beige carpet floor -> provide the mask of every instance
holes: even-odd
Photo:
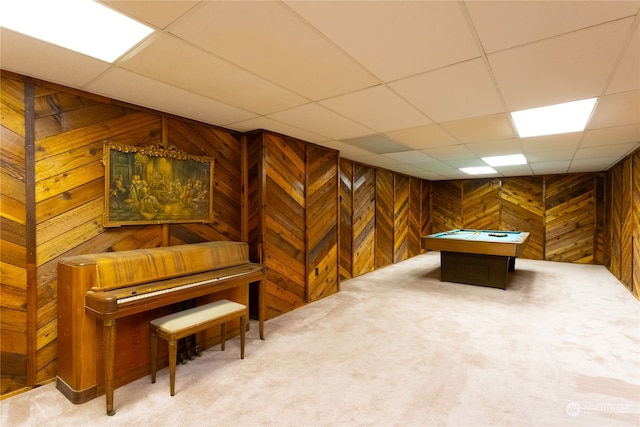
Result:
[[[256,323],[252,322],[244,360],[239,360],[239,338],[229,340],[226,352],[209,348],[200,358],[178,367],[175,397],[169,396],[168,369],[159,370],[157,384],[144,377],[115,391],[115,417],[106,416],[103,396],[81,405],[72,405],[52,383],[0,401],[1,426],[448,426],[640,426],[640,303],[604,267],[518,259],[507,290],[439,282],[439,253],[431,252],[342,283],[342,292],[266,322],[266,341],[258,340]]]

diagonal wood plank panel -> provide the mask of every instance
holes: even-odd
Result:
[[[582,263],[592,263],[594,258],[596,223],[596,192],[594,176],[590,174],[575,174],[573,175],[551,176],[546,178],[546,188],[545,209],[546,213],[545,230],[546,247],[545,252],[545,260]]]
[[[0,194],[0,251],[2,258],[0,265],[0,320],[0,393],[4,394],[28,386],[27,369],[27,303],[26,236],[26,216],[25,149],[25,124],[24,120],[25,100],[25,90],[22,82],[4,78],[0,80],[2,96],[2,120],[0,124],[0,180],[2,184]]]
[[[523,257],[531,259],[544,259],[545,236],[544,219],[544,179],[540,177],[516,177],[502,179],[500,198],[501,205],[500,212],[500,229],[524,231],[530,232],[529,240],[523,252]]]
[[[634,228],[632,203],[633,199],[632,164],[632,158],[628,157],[621,162],[622,173],[621,180],[621,213],[620,249],[621,253],[620,260],[620,280],[631,292],[633,289],[632,275],[633,257],[633,226]]]
[[[635,296],[640,299],[640,150],[637,150],[632,157],[632,193],[633,231],[633,253],[632,268],[633,278],[632,282],[633,286],[632,291]]]
[[[462,184],[463,189],[462,194],[462,228],[491,230],[499,229],[500,225],[499,215],[500,213],[500,179],[475,179],[473,180],[464,180]]]
[[[375,270],[375,168],[359,164],[354,164],[353,209],[353,277]]]
[[[264,190],[266,203],[264,208],[264,263],[267,268],[266,298],[267,318],[289,311],[305,303],[306,295],[305,196],[305,146],[299,141],[268,133],[264,137],[263,155],[266,181]]]
[[[393,263],[394,243],[394,219],[393,215],[394,209],[394,174],[387,170],[377,169],[376,174],[375,197],[376,203],[375,226],[376,230],[375,235],[375,267],[376,269]]]
[[[307,177],[306,194],[307,208],[306,212],[307,222],[307,251],[308,255],[307,276],[307,302],[311,302],[338,292],[338,188],[337,184],[338,176],[338,152],[310,145],[307,148],[307,160],[306,169]]]
[[[431,193],[432,200],[431,213],[432,233],[440,232],[463,227],[462,212],[462,181],[457,180],[451,181],[437,181],[431,183],[432,190]]]
[[[408,224],[408,257],[413,257],[421,253],[421,233],[422,229],[421,224],[422,206],[421,199],[422,189],[421,184],[422,180],[414,177],[409,177],[409,201]]]
[[[407,259],[408,255],[409,211],[410,197],[409,178],[404,175],[395,174],[394,193],[394,251],[393,255],[394,263]]]
[[[610,218],[611,227],[610,232],[610,258],[609,269],[616,277],[620,277],[621,238],[620,234],[622,227],[621,221],[622,197],[621,191],[622,170],[620,166],[615,166],[611,171],[610,175],[609,196],[611,217]]]
[[[339,259],[340,279],[347,279],[352,277],[353,251],[352,249],[353,245],[352,237],[353,238],[352,224],[353,218],[353,162],[340,158],[340,244]]]

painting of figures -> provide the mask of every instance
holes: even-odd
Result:
[[[212,194],[214,158],[189,155],[180,151],[154,147],[138,147],[121,145],[105,142],[104,146],[105,180],[105,204],[104,227],[128,225],[191,222],[213,222],[213,203]]]

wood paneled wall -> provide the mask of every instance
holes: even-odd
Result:
[[[338,247],[338,212],[339,208],[337,204],[339,187],[338,182],[339,170],[339,163],[338,152],[307,144],[306,176],[306,197],[307,203],[306,218],[307,252],[308,256],[307,265],[307,302],[312,302],[337,292],[339,288]]]
[[[2,119],[0,130],[0,156],[0,180],[2,184],[0,194],[0,228],[1,232],[0,247],[0,363],[2,376],[1,393],[28,387],[30,382],[27,376],[27,309],[31,307],[27,305],[27,199],[25,137],[25,86],[22,82],[2,78],[0,82],[1,95],[0,99]]]
[[[420,253],[420,236],[460,227],[527,229],[533,233],[524,257],[572,262],[604,263],[637,298],[640,287],[640,150],[605,173],[428,182],[340,158],[335,177],[319,173],[328,153],[311,149],[308,144],[290,138],[274,136],[272,143],[288,160],[273,154],[263,159],[250,143],[244,152],[241,140],[251,136],[167,115],[51,84],[3,72],[0,82],[2,113],[1,133],[0,250],[0,358],[2,396],[53,379],[57,368],[57,260],[62,256],[218,240],[253,240],[267,219],[282,243],[265,248],[251,247],[251,254],[266,253],[264,261],[275,274],[271,283],[273,295],[312,300],[334,290],[321,284],[334,279],[325,274],[306,278],[304,270],[338,258],[340,279],[356,276]],[[103,140],[130,145],[160,145],[215,158],[214,223],[155,225],[103,229],[104,191]],[[249,204],[243,213],[243,165],[246,161],[249,182],[265,171],[246,159],[262,159],[274,165],[268,177],[273,184],[271,193],[256,198],[251,185],[246,188]],[[335,239],[325,237],[335,232],[336,223],[310,221],[304,210],[309,199],[313,201],[312,217],[324,215],[323,200],[339,195],[338,251]],[[276,260],[284,250],[297,262],[285,265]],[[300,276],[300,283],[318,281],[317,286],[305,290],[290,279]],[[299,236],[318,229],[318,238],[306,242]],[[292,205],[283,212],[273,200],[289,200]],[[321,184],[334,180],[338,188],[326,189]],[[279,296],[271,301],[276,314]],[[269,216],[260,208],[269,204]]]
[[[394,247],[394,176],[393,172],[385,170],[377,170],[375,176],[375,268],[380,268],[393,263]]]
[[[640,150],[636,150],[636,152],[614,166],[607,172],[609,197],[607,197],[609,208],[609,238],[604,240],[609,242],[608,268],[636,297],[640,299]]]
[[[530,237],[523,254],[525,258],[544,259],[545,236],[544,181],[544,177],[518,177],[514,178],[505,178],[501,180],[500,203],[500,230],[526,230],[530,232]]]
[[[298,140],[271,133],[256,132],[247,137],[249,157],[249,194],[258,200],[249,199],[250,208],[257,209],[257,222],[251,222],[249,230],[251,246],[259,247],[259,257],[267,268],[265,305],[268,319],[306,304],[307,293],[306,282],[307,273],[306,244],[306,155],[305,144]]]
[[[122,250],[215,240],[239,240],[241,235],[241,214],[240,137],[237,133],[121,104],[108,99],[3,72],[1,80],[2,104],[1,220],[2,286],[0,345],[3,395],[55,378],[57,367],[57,261],[61,256]],[[160,145],[181,150],[191,154],[215,157],[215,186],[213,190],[215,221],[211,224],[151,225],[107,229],[102,227],[105,185],[102,158],[103,140],[129,145]]]
[[[605,229],[597,222],[605,219],[598,217],[597,199],[604,187],[598,184],[603,179],[601,174],[587,173],[583,174],[551,175],[540,177],[518,177],[508,178],[441,181],[431,183],[431,196],[432,200],[431,221],[433,233],[459,228],[523,230],[532,233],[524,254],[524,258],[581,263],[594,263],[597,258],[603,259],[602,247],[597,245],[598,236]]]
[[[351,217],[345,212],[341,212],[341,228],[352,230],[352,234],[341,233],[341,240],[351,238],[352,245],[351,257],[341,253],[341,277],[354,277],[417,255],[421,252],[421,237],[424,229],[428,229],[431,225],[425,224],[422,209],[430,205],[428,186],[426,181],[390,171],[342,159],[341,165],[342,197],[341,206],[350,207]],[[351,200],[345,200],[351,195]]]
[[[375,168],[356,163],[353,166],[353,174],[352,178],[353,186],[353,218],[352,216],[353,243],[352,278],[375,270],[375,210],[376,212],[375,199],[376,189],[375,182]]]
[[[340,158],[340,238],[339,269],[341,281],[352,277],[353,254],[353,180],[353,162]]]

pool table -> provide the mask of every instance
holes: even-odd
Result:
[[[529,232],[511,231],[462,229],[456,229],[422,237],[422,249],[440,251],[441,255],[441,281],[447,281],[506,289],[508,271],[515,271],[515,258],[521,255],[529,238]]]

